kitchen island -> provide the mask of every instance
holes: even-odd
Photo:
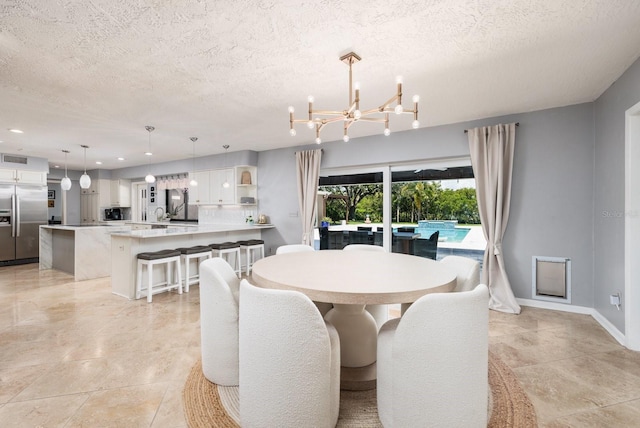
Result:
[[[121,224],[108,225],[92,224],[83,225],[41,225],[39,232],[39,270],[56,269],[74,275],[74,280],[79,281],[103,277],[111,276],[111,234],[117,232],[126,232],[131,229],[131,225]]]
[[[111,234],[111,275],[112,293],[130,299],[135,299],[135,287],[137,272],[137,257],[139,253],[187,247],[232,241],[255,239],[260,239],[262,230],[272,228],[272,225],[216,225],[194,226],[176,226],[170,225],[166,228],[122,231]],[[158,267],[158,273],[154,272],[154,277],[161,281],[164,276],[164,270]]]

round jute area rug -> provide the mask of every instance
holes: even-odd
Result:
[[[221,387],[208,381],[203,374],[200,360],[193,367],[186,381],[183,393],[183,399],[186,419],[190,428],[208,428],[212,427],[229,428],[239,428],[238,387]],[[489,385],[491,390],[489,406],[490,419],[488,424],[490,428],[516,427],[521,428],[537,427],[536,415],[532,404],[511,369],[495,355],[489,352]],[[343,428],[357,428],[382,427],[378,417],[376,403],[376,389],[367,391],[341,391],[339,420],[337,426]]]

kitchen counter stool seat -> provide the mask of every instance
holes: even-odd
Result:
[[[182,294],[182,282],[180,260],[181,262],[181,253],[177,250],[163,250],[154,252],[145,252],[137,254],[137,270],[136,293],[136,300],[146,295],[148,303],[152,303],[152,295],[162,292],[174,289],[178,289],[179,294]],[[153,282],[153,266],[165,264],[166,281],[155,284]],[[146,287],[143,287],[143,269],[146,265],[148,279]],[[175,273],[177,281],[173,282]],[[172,267],[176,268],[172,271]]]
[[[249,275],[252,268],[254,262],[259,259],[264,257],[264,240],[256,239],[250,239],[252,240],[239,241],[236,243],[240,244],[240,248],[241,252],[245,250],[245,258],[246,262],[245,267],[245,271],[247,276]],[[256,252],[258,253],[258,257],[256,259]]]
[[[200,279],[199,272],[199,267],[200,259],[209,259],[212,255],[211,248],[208,246],[195,246],[193,247],[186,247],[177,249],[181,254],[181,260],[184,266],[184,272],[183,287],[185,292],[189,292],[189,285],[199,283]],[[197,270],[194,275],[190,276],[190,261],[196,259]]]
[[[209,246],[211,249],[213,257],[220,257],[226,260],[233,268],[239,279],[241,276],[241,259],[240,244],[236,242],[224,242],[222,243],[218,243],[210,244]],[[234,255],[233,264],[231,263],[229,255]]]

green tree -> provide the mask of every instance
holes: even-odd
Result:
[[[373,195],[378,192],[382,192],[382,184],[359,184],[357,185],[333,186],[321,186],[319,190],[327,191],[334,195],[338,195],[342,197],[333,199],[333,201],[337,201],[337,204],[342,205],[345,209],[344,211],[345,217],[334,217],[329,214],[329,204],[327,204],[327,215],[334,219],[342,218],[348,221],[351,219],[356,221],[356,208],[358,205],[366,196]],[[332,206],[332,211],[339,211]]]

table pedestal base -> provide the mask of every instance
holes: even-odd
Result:
[[[357,391],[371,390],[376,388],[376,377],[377,373],[376,368],[376,362],[367,366],[361,367],[341,367],[340,387],[342,390]]]
[[[375,363],[377,356],[377,334],[378,330],[374,318],[365,309],[365,305],[347,304],[334,304],[334,307],[325,315],[325,319],[333,325],[336,329],[340,338],[341,360],[341,366],[346,367],[364,367],[369,365]]]

